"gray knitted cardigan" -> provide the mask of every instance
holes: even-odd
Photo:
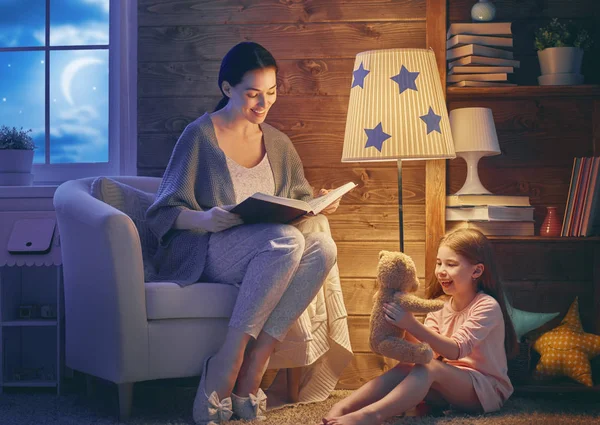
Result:
[[[208,242],[211,233],[196,229],[192,230],[179,230],[172,228],[181,210],[207,210],[215,206],[230,205],[235,204],[235,194],[232,181],[229,173],[224,152],[219,148],[211,118],[208,114],[204,114],[186,127],[176,144],[165,172],[155,200],[146,213],[147,224],[159,240],[159,245],[148,271],[148,279],[155,281],[172,281],[184,286],[197,282],[200,278],[204,269]],[[290,140],[286,135],[268,124],[260,124],[265,146],[274,176],[276,195],[295,199],[308,200],[312,198],[312,189],[305,177],[301,161]]]

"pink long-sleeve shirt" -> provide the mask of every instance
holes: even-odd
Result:
[[[453,310],[449,299],[442,309],[427,315],[424,324],[441,335],[451,338],[456,342],[459,348],[459,356],[457,360],[443,359],[447,363],[466,370],[470,373],[476,393],[485,412],[499,410],[513,392],[513,387],[508,376],[507,359],[504,346],[505,331],[502,313],[498,302],[492,297],[480,291],[468,306],[460,311]]]

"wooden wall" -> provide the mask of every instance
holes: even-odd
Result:
[[[371,164],[344,164],[340,162],[348,101],[355,53],[372,49],[411,47],[424,48],[426,41],[426,0],[312,0],[301,1],[255,0],[251,1],[231,0],[184,1],[178,0],[139,0],[139,38],[138,169],[140,175],[161,176],[177,138],[186,125],[204,112],[212,109],[220,97],[216,81],[221,57],[237,42],[248,40],[257,41],[271,51],[279,62],[278,99],[266,121],[289,135],[303,161],[307,177],[314,187],[332,188],[351,180],[361,185],[345,197],[338,211],[330,217],[332,230],[339,249],[339,263],[355,358],[339,383],[339,388],[355,388],[390,367],[385,359],[370,353],[368,346],[368,322],[375,285],[375,272],[379,250],[398,250],[397,176],[395,163]],[[403,169],[403,189],[406,251],[416,260],[420,277],[424,277],[425,204],[424,163],[410,161]]]

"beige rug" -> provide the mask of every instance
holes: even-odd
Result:
[[[452,425],[521,425],[525,424],[546,425],[600,425],[600,398],[597,394],[595,400],[592,396],[577,400],[569,399],[559,399],[555,396],[551,399],[537,399],[517,397],[511,398],[500,412],[484,415],[468,415],[457,412],[445,412],[443,416],[411,417],[405,417],[386,422],[386,425],[406,424],[425,425],[437,424]],[[321,423],[321,418],[335,402],[350,393],[350,391],[334,391],[333,395],[327,400],[321,403],[277,410],[269,413],[267,421],[263,422],[248,422],[240,421],[236,423],[253,423],[265,425],[315,425]]]

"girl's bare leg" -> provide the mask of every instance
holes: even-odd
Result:
[[[436,360],[426,365],[415,365],[407,377],[400,382],[394,389],[382,398],[354,412],[327,421],[327,425],[376,425],[393,416],[401,414],[414,407],[426,397],[430,389],[434,389],[449,403],[461,409],[472,411],[481,411],[481,405],[473,387],[469,372]]]
[[[361,409],[379,400],[387,395],[404,379],[408,376],[413,366],[412,364],[398,364],[398,365],[363,385],[346,398],[335,404],[327,414],[323,417],[323,422],[326,423],[332,419]]]

